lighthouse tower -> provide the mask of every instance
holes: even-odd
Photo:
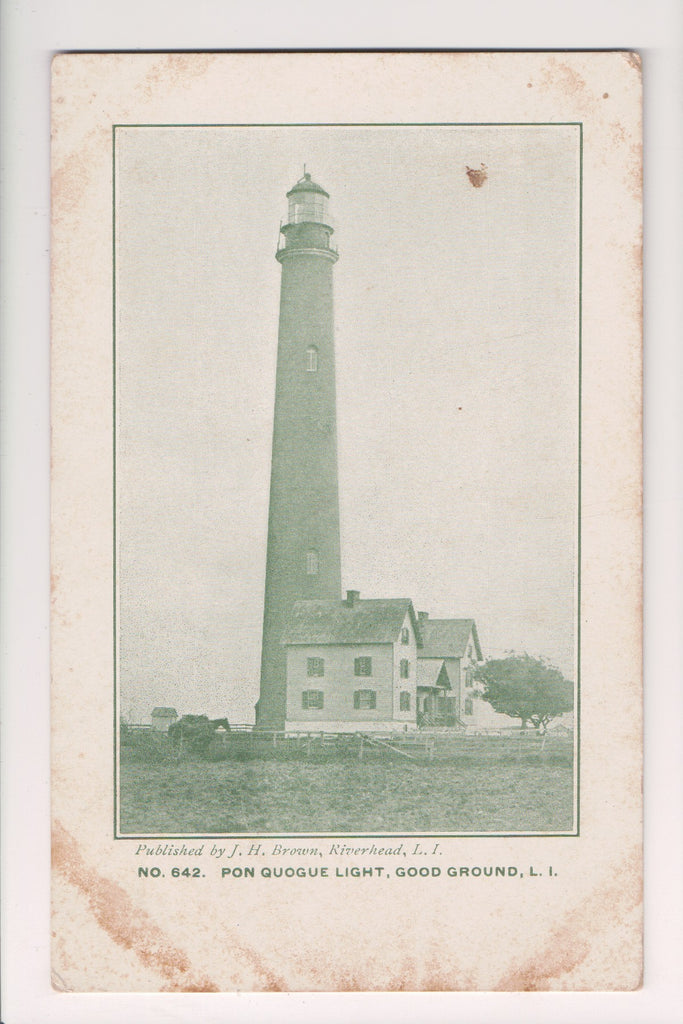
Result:
[[[281,638],[292,603],[301,599],[341,599],[340,539],[337,460],[333,301],[333,267],[339,257],[330,240],[334,230],[329,223],[327,192],[306,173],[288,193],[288,218],[280,230],[285,239],[275,256],[282,266],[279,329],[272,454],[260,691],[255,717],[258,728],[284,728],[286,704],[285,653]]]

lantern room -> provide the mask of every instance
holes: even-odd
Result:
[[[328,224],[328,205],[329,195],[322,187],[312,180],[310,173],[304,172],[303,176],[287,194],[288,202],[288,223],[295,224],[310,222]]]
[[[284,246],[279,247],[276,257],[281,263],[286,258],[300,254],[319,254],[336,262],[338,254],[330,240],[334,230],[330,222],[328,207],[329,194],[318,184],[304,168],[304,174],[287,194],[288,210],[287,222],[281,225],[280,230],[285,239]]]

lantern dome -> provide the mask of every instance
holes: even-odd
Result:
[[[329,225],[328,203],[329,195],[320,185],[313,180],[310,174],[304,171],[304,175],[287,194],[288,204],[288,224],[314,223]]]
[[[317,192],[329,199],[329,193],[313,180],[309,172],[304,172],[304,174],[287,194],[287,199],[296,193],[311,192]]]

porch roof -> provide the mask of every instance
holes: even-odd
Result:
[[[452,688],[445,661],[437,659],[418,659],[417,678],[417,684],[418,688],[427,688],[431,689],[435,688],[448,689]]]

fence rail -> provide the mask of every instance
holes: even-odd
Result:
[[[460,730],[429,730],[366,732],[289,731],[257,728],[251,725],[239,723],[224,731],[202,736],[170,736],[149,726],[129,726],[128,740],[124,741],[127,756],[177,760],[193,756],[212,760],[251,759],[299,759],[320,760],[356,758],[360,760],[387,759],[418,764],[438,762],[509,762],[533,759],[557,759],[571,762],[573,755],[573,735],[567,732],[541,734],[534,729],[513,728],[471,732]]]

